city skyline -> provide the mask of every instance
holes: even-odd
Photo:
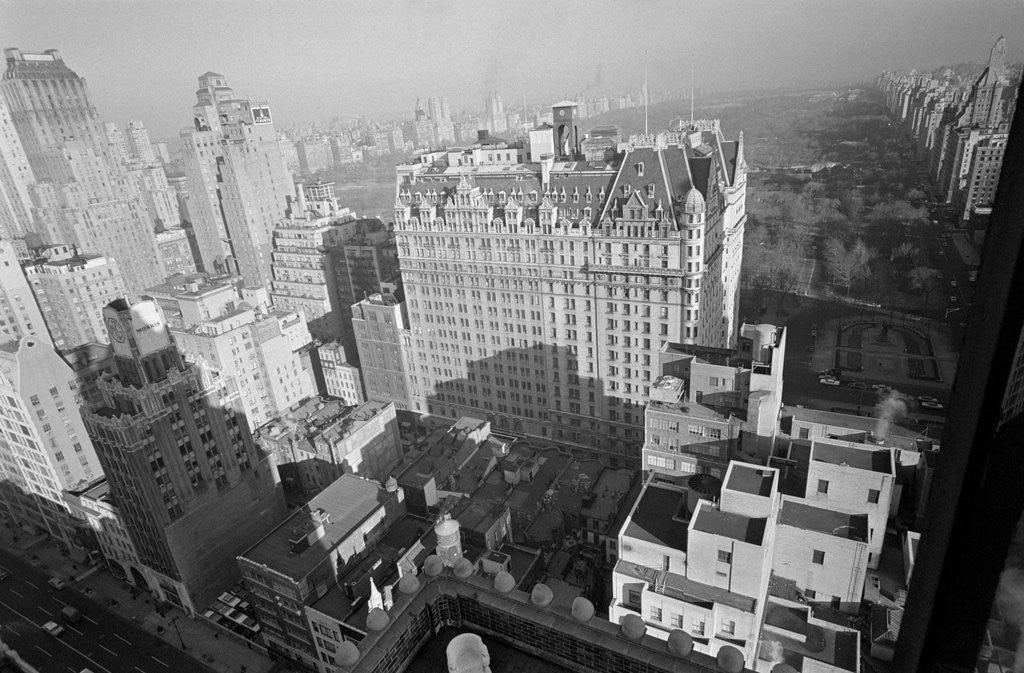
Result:
[[[771,14],[744,2],[727,8],[707,2],[695,8],[662,1],[620,4],[590,3],[570,13],[575,34],[608,36],[566,49],[521,49],[519,40],[493,39],[489,31],[475,30],[480,17],[463,3],[398,2],[389,4],[236,2],[196,3],[189,0],[131,6],[122,1],[9,3],[0,7],[3,44],[32,52],[59,47],[89,84],[102,120],[143,119],[154,138],[174,137],[186,126],[197,75],[211,69],[224,74],[240,94],[269,99],[281,126],[301,125],[334,117],[410,115],[417,96],[447,95],[454,111],[477,110],[489,90],[500,90],[513,107],[523,99],[542,108],[568,95],[639,90],[646,62],[652,90],[688,89],[691,66],[699,92],[813,86],[868,79],[881,70],[980,61],[975,45],[1001,33],[1007,35],[1009,63],[1024,60],[1024,5],[1012,1],[986,2],[984,12],[964,12],[969,2],[835,3],[830,22],[807,25],[806,2],[774,3]],[[558,18],[537,3],[528,2],[500,12],[511,33],[555,45],[535,17],[553,15],[552,34],[557,34]],[[612,14],[623,13],[645,38],[644,44],[624,51],[607,47],[623,43],[609,29]],[[422,35],[461,35],[460,40],[438,40],[421,46]],[[383,54],[381,36],[409,47]],[[184,50],[180,35],[191,36]]]

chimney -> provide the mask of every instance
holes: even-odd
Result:
[[[486,139],[488,136],[488,131],[485,129],[478,129],[477,133],[478,135],[478,141],[482,141]]]

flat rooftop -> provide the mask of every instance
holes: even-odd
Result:
[[[759,518],[753,518],[730,512],[723,512],[712,506],[705,505],[698,508],[692,522],[694,530],[722,536],[753,545],[761,545],[763,541],[767,520]]]
[[[894,475],[893,453],[891,449],[878,447],[871,445],[857,445],[853,443],[815,439],[812,443],[811,452],[811,460],[837,465],[842,465],[862,470]]]
[[[868,520],[866,514],[850,514],[814,506],[793,500],[788,499],[783,501],[778,520],[780,524],[817,532],[841,538],[864,542],[868,542]]]
[[[687,513],[687,491],[658,485],[651,482],[643,491],[635,507],[628,525],[623,532],[625,536],[662,545],[679,550],[687,550],[688,524],[680,515]]]
[[[397,494],[388,492],[376,482],[345,474],[330,485],[287,519],[241,556],[253,563],[266,566],[297,581],[301,580],[328,557],[333,549],[347,538],[361,523],[391,500],[395,499]],[[322,510],[329,518],[329,522],[325,524],[323,536],[299,553],[292,552],[290,542],[295,530],[310,521],[313,510]]]
[[[746,493],[763,497],[769,497],[773,491],[773,487],[778,473],[773,470],[755,467],[733,462],[731,465],[725,487],[730,490]]]

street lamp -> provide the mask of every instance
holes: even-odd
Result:
[[[182,649],[186,650],[188,649],[183,640],[179,629],[177,625],[178,615],[171,619],[171,623],[174,627],[180,643]]]

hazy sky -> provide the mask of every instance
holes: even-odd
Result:
[[[487,90],[498,90],[507,102],[549,103],[590,86],[590,92],[616,92],[638,88],[647,59],[652,89],[687,89],[692,64],[699,89],[731,89],[815,85],[869,77],[886,68],[934,67],[946,63],[986,60],[992,43],[1001,33],[1007,37],[1010,61],[1024,61],[1024,0],[700,0],[398,0],[64,0],[0,0],[0,43],[29,51],[59,48],[69,66],[87,79],[102,119],[124,124],[129,118],[142,118],[154,137],[172,136],[189,123],[197,76],[210,69],[223,74],[238,94],[269,98],[278,127],[361,113],[408,118],[418,96],[447,95],[454,109],[480,109]]]

